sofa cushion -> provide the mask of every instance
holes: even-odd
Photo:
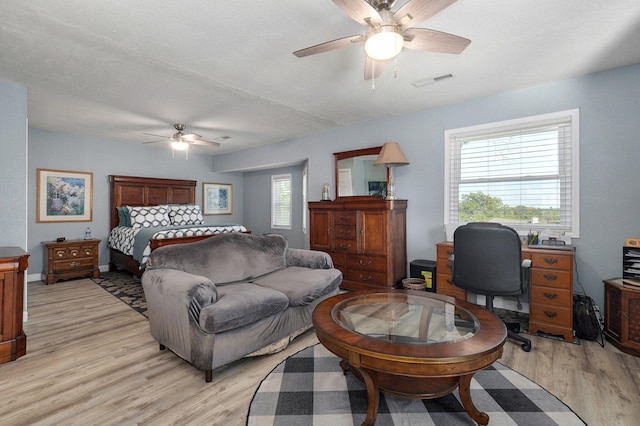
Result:
[[[311,269],[303,267],[292,266],[285,269],[277,271],[252,281],[255,284],[281,292],[287,296],[290,306],[302,306],[306,305],[338,288],[342,280],[342,275],[340,271],[336,269]]]
[[[288,298],[283,294],[275,290],[249,283],[235,283],[222,286],[217,286],[218,298],[216,302],[205,307],[200,311],[199,325],[206,333],[218,333],[244,326],[287,309],[289,304]]]
[[[184,271],[192,274],[205,276],[216,284],[249,281],[255,278],[286,267],[285,253],[287,248],[287,240],[281,235],[262,236],[240,233],[231,233],[214,236],[198,242],[165,246],[153,251],[147,263],[147,269],[175,269]]]

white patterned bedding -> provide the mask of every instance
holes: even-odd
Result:
[[[243,225],[191,225],[191,226],[173,227],[137,228],[122,226],[117,226],[111,230],[108,241],[108,247],[119,251],[127,255],[131,256],[140,263],[140,269],[144,267],[151,252],[150,239],[166,239],[193,236],[211,235],[234,232],[246,232],[247,230]]]

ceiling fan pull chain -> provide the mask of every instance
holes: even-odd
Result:
[[[394,78],[397,78],[398,73],[397,72],[397,56],[395,56],[394,59]]]
[[[372,76],[372,84],[371,91],[374,92],[375,90],[375,61],[371,60]]]

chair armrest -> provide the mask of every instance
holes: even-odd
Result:
[[[304,267],[312,269],[330,269],[334,267],[332,260],[329,254],[321,251],[301,249],[288,248],[286,254],[286,260],[287,266],[295,266]]]

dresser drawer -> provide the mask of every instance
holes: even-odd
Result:
[[[572,324],[572,310],[549,305],[532,305],[530,308],[530,322],[534,322],[547,324],[558,327],[570,328]]]
[[[327,253],[329,254],[332,259],[334,266],[335,267],[339,269],[339,267],[345,268],[346,266],[346,255],[344,252],[340,252],[328,251]]]
[[[357,241],[355,240],[341,239],[335,239],[335,244],[334,249],[339,251],[343,251],[349,253],[356,253],[357,251]]]
[[[451,261],[450,261],[446,258],[444,258],[438,257],[436,266],[438,274],[444,274],[449,275],[449,278],[451,278],[452,272],[452,266]]]
[[[568,290],[572,288],[571,277],[571,272],[555,270],[532,268],[531,271],[531,279],[532,287],[541,286],[550,287]]]
[[[357,235],[356,234],[356,225],[336,225],[334,229],[335,229],[335,239],[344,239],[355,240]]]
[[[446,274],[437,274],[437,283],[436,292],[439,294],[443,294],[458,298],[466,301],[466,291],[456,286],[451,283],[451,276]]]
[[[387,278],[387,274],[383,271],[373,271],[369,270],[352,268],[348,268],[346,276],[346,280],[355,282],[359,283],[386,286]]]
[[[550,287],[533,286],[530,290],[531,303],[535,306],[549,305],[564,308],[571,306],[572,300],[572,293],[568,290],[558,289]]]
[[[356,225],[356,211],[335,211],[334,214],[334,225]]]
[[[380,271],[386,271],[386,258],[382,256],[372,256],[352,254],[347,254],[347,267],[352,268],[369,270]]]
[[[451,245],[438,245],[437,248],[437,256],[438,260],[443,259],[448,259],[453,253],[453,246]]]
[[[82,269],[93,268],[93,258],[79,258],[77,259],[72,259],[58,260],[54,261],[54,270],[56,273],[60,273]]]
[[[565,255],[559,255],[543,253],[532,253],[531,256],[532,264],[532,268],[539,268],[561,270],[568,271],[573,269],[572,261],[573,256]]]

